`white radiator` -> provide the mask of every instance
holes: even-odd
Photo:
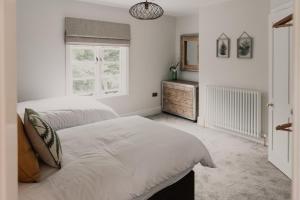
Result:
[[[214,86],[207,86],[206,97],[207,106],[206,109],[206,123],[208,127],[213,127],[220,128],[233,131],[239,133],[243,135],[257,138],[261,138],[261,93],[258,91],[246,89],[233,88]]]

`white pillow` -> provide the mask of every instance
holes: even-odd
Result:
[[[25,109],[28,108],[32,109],[39,113],[42,119],[46,121],[54,130],[58,130],[87,124],[101,121],[116,118],[120,116],[111,108],[90,97],[60,97],[62,98],[41,99],[43,100],[30,101],[18,103],[17,107],[17,111],[23,122],[24,122],[24,117]]]

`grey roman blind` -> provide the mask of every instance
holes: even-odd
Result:
[[[130,45],[130,24],[125,24],[109,22],[93,20],[74,18],[67,17],[65,20],[65,42],[68,44],[117,44]]]

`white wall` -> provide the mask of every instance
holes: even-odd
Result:
[[[176,38],[175,42],[176,48],[175,54],[176,52],[176,60],[179,61],[180,59],[180,36],[183,34],[194,34],[199,32],[199,16],[197,15],[192,15],[188,16],[184,16],[178,17],[176,19]],[[179,73],[179,78],[184,80],[197,81],[198,81],[198,73],[196,72],[187,72],[183,71]],[[201,46],[201,41],[200,44]]]
[[[203,90],[204,86],[209,84],[220,85],[243,88],[251,88],[259,90],[263,92],[263,132],[267,134],[267,109],[264,105],[268,102],[268,30],[268,17],[270,10],[270,4],[269,0],[235,0],[199,9],[199,25],[200,55],[200,65],[199,82],[201,87],[200,98],[200,123],[203,123],[205,111],[205,94]],[[236,57],[237,51],[237,38],[241,35],[243,31],[247,31],[254,39],[254,59],[239,59]],[[216,58],[216,40],[224,31],[231,39],[231,57],[227,59]]]
[[[111,106],[120,113],[130,113],[145,109],[159,108],[160,104],[160,94],[157,98],[152,98],[152,92],[156,92],[160,93],[160,85],[162,80],[167,78],[169,65],[175,60],[175,46],[174,42],[175,38],[175,18],[166,16],[154,21],[141,21],[133,19],[129,14],[127,9],[122,9],[107,7],[91,4],[77,3],[73,1],[61,0],[17,0],[17,29],[18,33],[17,37],[18,57],[18,100],[20,101],[65,95],[65,55],[64,32],[64,17],[75,17],[117,22],[130,24],[132,37],[130,51],[130,95],[123,97],[104,99],[103,101]]]
[[[276,8],[282,5],[287,3],[291,3],[293,1],[291,0],[271,0],[271,9],[272,9]]]

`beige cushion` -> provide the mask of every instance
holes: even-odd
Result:
[[[61,164],[62,154],[61,146],[59,138],[55,131],[51,127],[51,126],[40,117],[38,113],[31,109],[25,109],[24,121],[26,133],[32,145],[34,150],[38,153],[41,160],[45,162],[49,166],[57,168],[61,168]]]
[[[39,164],[37,158],[34,153],[25,133],[23,124],[19,116],[18,117],[17,121],[18,133],[18,178],[20,182],[37,182],[39,179],[40,175],[40,171]]]

